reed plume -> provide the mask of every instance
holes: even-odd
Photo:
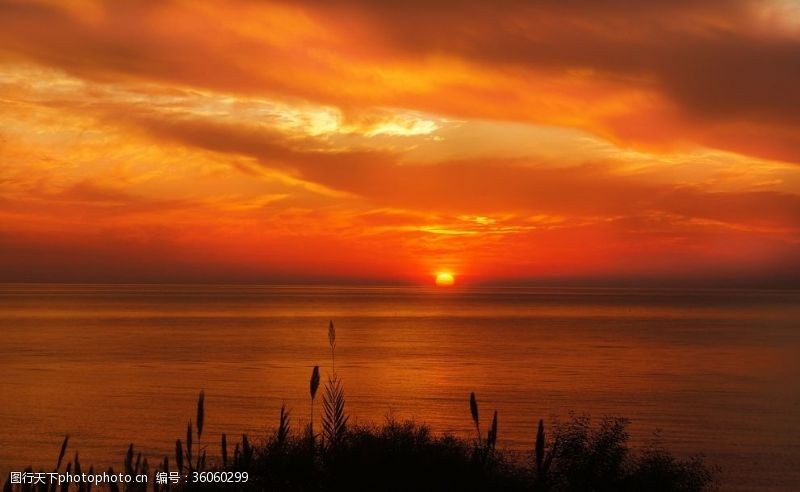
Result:
[[[328,335],[331,352],[332,360],[332,372],[336,373],[335,372],[335,354],[336,338],[336,334],[335,327],[332,321],[333,320],[329,320]]]
[[[479,414],[477,400],[474,392],[471,392],[470,397],[470,408],[472,419],[476,426],[478,441],[480,444],[481,438],[480,426],[479,419]]]

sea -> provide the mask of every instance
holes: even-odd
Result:
[[[68,457],[78,451],[84,469],[120,468],[130,443],[153,463],[174,452],[175,440],[184,436],[189,419],[194,419],[199,391],[205,391],[205,427],[202,439],[213,462],[222,432],[231,440],[245,432],[254,441],[269,435],[284,404],[297,431],[310,420],[309,377],[317,364],[324,380],[335,371],[342,381],[351,422],[376,426],[388,419],[412,419],[429,425],[433,431],[471,438],[474,434],[468,395],[475,392],[484,429],[488,427],[493,411],[498,411],[498,446],[524,456],[533,449],[538,421],[543,418],[547,428],[576,416],[628,418],[632,447],[663,446],[682,459],[701,454],[716,471],[722,491],[800,491],[800,291],[783,290],[595,288],[192,285],[112,285],[0,284],[0,472],[53,468],[64,436],[70,435]],[[329,347],[328,326],[332,320],[336,334],[335,352]]]

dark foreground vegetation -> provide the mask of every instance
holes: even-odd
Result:
[[[254,442],[245,434],[231,444],[226,435],[211,446],[204,441],[205,395],[200,392],[194,424],[189,420],[184,440],[176,440],[174,457],[165,456],[153,465],[130,445],[121,470],[108,469],[106,473],[148,474],[149,484],[112,484],[106,487],[112,491],[222,490],[283,491],[479,491],[604,492],[687,492],[715,490],[712,472],[699,456],[682,461],[657,445],[635,450],[628,446],[627,420],[620,418],[604,418],[595,422],[584,416],[552,423],[547,431],[541,419],[529,452],[518,453],[497,449],[498,413],[494,412],[486,434],[482,433],[478,403],[474,393],[470,395],[469,406],[476,433],[473,439],[432,434],[427,426],[408,421],[387,420],[382,426],[348,426],[343,386],[335,372],[335,331],[331,322],[329,329],[332,369],[323,390],[320,433],[314,427],[314,407],[320,382],[319,367],[313,369],[310,381],[310,422],[303,430],[293,430],[289,412],[281,407],[278,425],[272,434]],[[93,487],[85,483],[54,485],[12,484],[9,477],[3,492],[67,491],[90,492]],[[81,465],[77,454],[61,468],[69,442],[65,437],[54,469],[63,473],[81,474]],[[174,485],[168,478],[171,472],[190,478]],[[90,466],[88,474],[96,473]]]

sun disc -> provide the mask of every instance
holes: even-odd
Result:
[[[446,272],[442,272],[437,274],[435,282],[437,286],[450,286],[454,285],[454,278],[452,274]]]

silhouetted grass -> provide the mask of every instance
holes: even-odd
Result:
[[[319,441],[305,433],[293,434],[286,409],[282,406],[278,428],[254,446],[245,434],[236,444],[233,459],[228,458],[226,435],[222,435],[219,459],[207,467],[204,448],[194,463],[188,460],[189,447],[176,444],[177,470],[249,472],[249,481],[244,484],[183,484],[171,489],[200,490],[340,491],[470,491],[615,492],[694,492],[713,490],[713,474],[700,458],[678,459],[656,445],[635,452],[628,445],[627,420],[620,418],[604,418],[596,422],[582,415],[554,425],[548,434],[542,421],[530,453],[521,454],[495,449],[497,425],[494,417],[487,442],[432,433],[428,427],[411,421],[388,420],[381,426],[348,426],[334,443]],[[132,492],[148,490],[161,491],[170,489],[153,484],[156,472],[169,472],[169,458],[165,456],[151,474],[146,460],[130,444],[122,466],[126,473],[149,473],[151,484],[146,487],[138,484],[119,485],[120,489]],[[73,461],[67,463],[66,470],[81,473],[77,452]],[[5,492],[43,490],[7,484]],[[88,489],[74,484],[60,489],[83,492]],[[66,446],[64,444],[55,470],[60,468]]]
[[[477,440],[433,434],[427,426],[410,421],[387,420],[382,426],[349,426],[342,384],[334,369],[336,337],[334,326],[330,321],[328,333],[333,373],[329,375],[323,396],[322,438],[318,440],[310,422],[301,433],[293,434],[287,409],[282,405],[277,428],[254,445],[245,433],[234,446],[233,457],[229,456],[227,434],[221,435],[218,459],[207,460],[206,447],[202,442],[206,405],[205,392],[201,391],[198,397],[195,427],[189,419],[184,443],[179,438],[175,444],[175,470],[170,470],[170,458],[165,456],[152,471],[147,460],[130,445],[123,461],[124,473],[150,475],[149,486],[133,483],[107,486],[112,491],[140,492],[173,490],[332,491],[515,491],[560,492],[698,492],[714,490],[714,474],[699,456],[680,460],[658,445],[635,451],[628,446],[627,419],[606,417],[594,423],[588,416],[573,417],[566,421],[553,423],[549,432],[541,419],[529,452],[521,454],[497,449],[498,414],[495,410],[486,438],[481,435],[478,403],[474,392],[469,395],[469,409],[477,434]],[[247,483],[184,483],[179,486],[155,483],[156,474],[177,471],[183,475],[208,471],[248,472]],[[55,486],[12,485],[8,479],[3,492],[55,492]],[[319,382],[319,368],[315,365],[310,382],[312,408]],[[64,485],[59,488],[60,492],[91,492],[87,484]],[[66,464],[65,471],[80,474],[81,465],[76,452],[74,459]],[[68,446],[68,435],[62,443],[54,471],[59,471]]]

